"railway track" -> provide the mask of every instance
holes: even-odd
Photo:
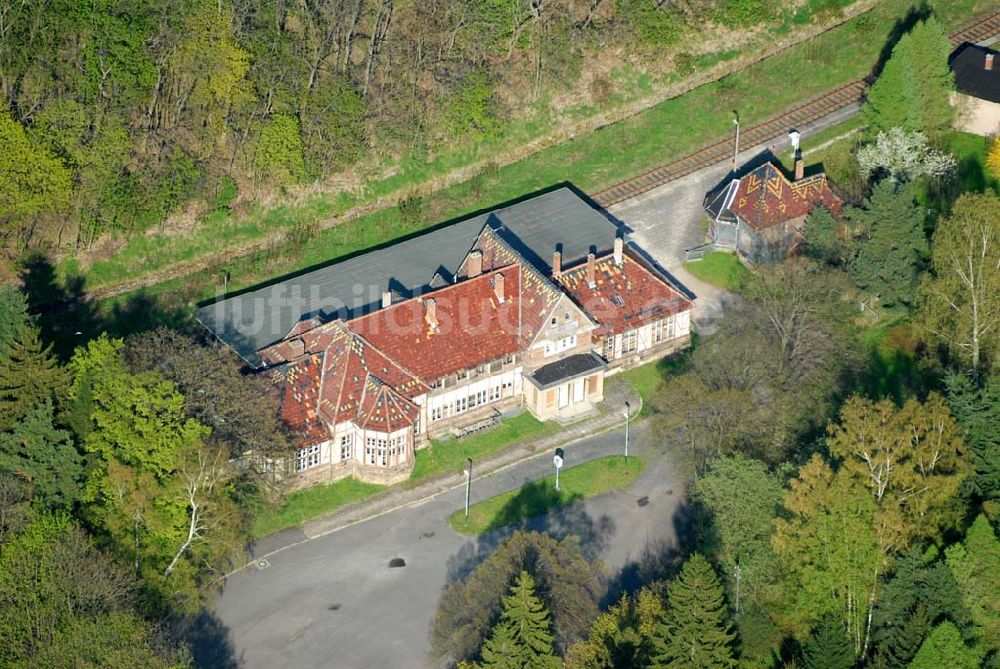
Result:
[[[859,79],[827,91],[796,106],[741,131],[740,137],[745,146],[755,146],[782,136],[791,128],[800,127],[864,100],[865,90],[870,82],[866,79]],[[734,147],[732,137],[726,137],[673,161],[653,168],[639,175],[617,183],[591,197],[600,205],[607,207],[624,201],[671,181],[730,158]],[[1000,34],[1000,10],[974,21],[949,35],[954,46],[967,42],[979,42]]]

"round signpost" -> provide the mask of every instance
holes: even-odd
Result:
[[[559,492],[559,472],[564,463],[564,450],[557,447],[553,460],[554,465],[556,469],[555,490]]]

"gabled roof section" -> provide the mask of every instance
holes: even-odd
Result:
[[[312,329],[295,339],[281,342],[261,352],[262,357],[272,365],[289,359],[288,365],[294,366],[321,355],[322,362],[318,365],[309,364],[310,378],[315,387],[315,399],[311,399],[312,412],[331,424],[352,420],[356,422],[360,419],[362,399],[369,384],[375,382],[390,389],[397,397],[397,404],[404,403],[427,392],[428,387],[407,370],[353,332],[342,321],[334,321]]]
[[[320,380],[322,369],[322,354],[310,354],[293,362],[278,366],[271,373],[271,380],[279,390],[279,417],[294,433],[296,443],[301,447],[322,443],[330,438],[330,434],[318,416],[318,405]]]
[[[356,334],[424,382],[431,382],[437,379],[520,351],[519,325],[529,299],[521,298],[531,294],[521,283],[526,280],[521,265],[514,264],[453,284],[424,296],[396,304],[350,321],[347,325]],[[428,303],[432,299],[438,327],[433,327],[428,319]],[[496,293],[498,281],[503,281],[503,301],[499,300]]]
[[[416,423],[419,415],[419,408],[404,398],[391,387],[370,374],[365,384],[357,415],[356,423],[360,428],[389,433],[412,426]]]
[[[950,65],[955,77],[955,86],[958,91],[967,95],[992,102],[1000,103],[1000,52],[987,47],[966,43],[959,47],[950,58]],[[992,54],[992,69],[986,69],[986,58]]]
[[[473,249],[482,253],[482,266],[484,271],[519,263],[522,271],[522,281],[519,287],[521,295],[521,309],[519,314],[520,332],[520,343],[525,347],[535,340],[548,315],[564,294],[559,287],[538,269],[527,263],[521,255],[508,241],[502,231],[488,226],[482,232]],[[466,266],[468,258],[463,263],[463,271]]]
[[[560,244],[566,263],[585,257],[592,245],[600,252],[612,248],[616,226],[569,187],[561,187],[525,200],[478,215],[389,246],[371,251],[204,306],[196,311],[195,319],[234,350],[252,367],[260,367],[264,362],[257,352],[279,341],[295,329],[300,321],[315,318],[322,322],[354,318],[377,308],[384,290],[395,291],[407,298],[442,286],[448,278],[441,270],[453,277],[486,224],[507,230],[523,258],[547,274],[553,249]]]
[[[740,179],[733,179],[724,186],[710,193],[706,196],[704,207],[713,220],[718,221],[723,221],[735,223],[735,217],[730,210],[730,207],[740,184]]]
[[[557,279],[574,300],[599,326],[593,333],[599,337],[621,333],[694,307],[692,302],[654,273],[630,253],[624,253],[622,266],[615,265],[613,254],[595,259],[595,288],[589,288],[587,281],[585,262],[562,273]]]
[[[754,229],[759,231],[806,215],[816,206],[823,206],[839,217],[842,210],[842,201],[832,189],[825,174],[819,174],[796,181],[790,181],[779,168],[771,162],[767,162],[740,178],[735,192],[724,208]],[[715,219],[726,216],[724,209]]]

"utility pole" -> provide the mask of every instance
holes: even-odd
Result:
[[[555,490],[559,492],[559,472],[564,463],[564,450],[557,447],[553,460],[556,469],[555,484]]]
[[[625,403],[625,437],[624,448],[625,464],[626,470],[628,466],[629,446],[629,431],[630,409],[630,404],[627,400]]]
[[[733,123],[735,127],[735,139],[734,152],[732,164],[732,171],[735,176],[737,171],[739,147],[739,141],[740,127],[738,111],[733,109],[734,118],[733,119]]]
[[[465,516],[467,519],[469,513],[472,473],[472,459],[468,457],[468,468],[466,473],[467,477],[467,482],[465,496],[465,506],[464,508]]]

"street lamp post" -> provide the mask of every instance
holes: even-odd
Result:
[[[557,447],[553,460],[556,471],[555,482],[555,490],[559,492],[559,473],[564,461],[564,450]]]
[[[733,109],[734,119],[733,117],[733,123],[735,126],[735,136],[734,155],[732,163],[732,169],[734,176],[737,171],[737,166],[739,147],[739,141],[740,127],[738,111]]]
[[[465,506],[464,511],[466,519],[469,513],[472,473],[472,459],[468,457],[468,468],[466,472],[467,478],[467,482],[465,494]]]
[[[627,400],[625,403],[625,440],[624,445],[625,463],[626,469],[628,465],[629,431],[630,409],[630,404]]]

